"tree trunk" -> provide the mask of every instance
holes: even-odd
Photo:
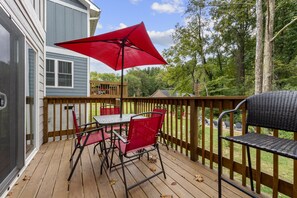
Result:
[[[255,65],[255,94],[258,94],[262,92],[262,88],[263,72],[262,62],[263,58],[263,17],[262,4],[262,0],[257,0],[256,3],[256,13],[257,17],[256,30],[256,46]]]
[[[273,90],[272,89],[273,67],[272,61],[273,43],[272,39],[273,37],[274,20],[275,8],[275,0],[267,0],[267,10],[266,25],[265,36],[264,51],[263,70],[263,85],[262,92],[265,92]]]

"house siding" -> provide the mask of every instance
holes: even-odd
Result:
[[[62,0],[63,2],[68,3],[77,7],[84,9],[86,9],[86,8],[82,3],[77,0]]]
[[[36,101],[35,121],[36,137],[37,141],[36,148],[39,149],[39,147],[42,143],[43,137],[43,99],[45,94],[44,91],[44,75],[45,43],[45,33],[44,10],[42,6],[45,5],[45,0],[35,0],[35,8],[32,1],[24,1],[2,0],[0,3],[1,7],[15,24],[25,37],[24,43],[25,47],[28,43],[32,47],[33,47],[36,53],[36,69],[34,74],[30,73],[30,75],[35,75],[35,90],[29,90],[31,93],[34,92],[36,98],[35,103]],[[28,164],[31,158],[26,158],[25,154],[24,152],[25,163]],[[20,56],[25,56],[25,49],[20,51],[23,52]],[[23,99],[23,104],[25,104],[25,95]],[[25,108],[21,110],[25,112]],[[25,64],[21,66],[25,67]],[[21,121],[18,122],[20,125]],[[27,69],[29,69],[27,64]]]
[[[88,32],[87,21],[88,20],[87,11],[86,7],[82,7],[86,12],[79,11],[70,7],[67,7],[58,3],[47,0],[47,24],[46,45],[48,46],[55,47],[54,43],[70,40],[86,37],[88,36]],[[75,1],[65,0],[67,3],[71,2],[74,4]]]
[[[46,88],[46,95],[49,96],[87,96],[87,89],[88,81],[87,77],[88,73],[88,69],[87,65],[88,63],[88,59],[86,58],[79,57],[48,52],[46,54],[47,58],[52,59],[56,59],[68,61],[72,61],[74,70],[73,73],[73,88],[69,88],[49,87]]]
[[[30,1],[17,1],[5,0],[0,2],[0,4],[7,12],[11,17],[16,24],[23,33],[27,42],[33,46],[36,51],[37,58],[38,62],[38,70],[39,72],[37,77],[36,75],[37,81],[36,88],[38,92],[36,100],[39,107],[36,117],[37,124],[36,133],[38,133],[39,141],[37,147],[42,144],[43,134],[43,112],[39,110],[43,109],[44,85],[44,73],[39,73],[44,71],[44,66],[45,42],[45,34],[43,18],[44,13],[42,8],[36,13],[37,8],[33,8],[33,7]],[[39,4],[44,5],[44,0],[40,0]]]

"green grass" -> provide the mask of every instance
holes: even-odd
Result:
[[[278,162],[279,174],[279,178],[293,184],[293,160],[291,159],[279,156]],[[270,175],[273,175],[273,154],[261,150],[261,171]],[[185,133],[186,123],[184,117],[182,121],[179,118],[177,121],[177,128],[176,126],[175,117],[173,117],[172,124],[173,136],[179,139],[181,136],[183,141],[186,141],[186,136],[185,134],[181,134],[180,129],[181,122],[183,126],[183,132]],[[234,160],[240,164],[242,160],[242,146],[238,144],[234,144]],[[210,149],[210,127],[205,125],[205,149],[209,151]],[[213,128],[213,152],[216,153],[218,152],[218,148],[217,133],[218,132],[217,128]],[[229,147],[230,143],[227,141],[223,141],[223,156],[228,158],[230,153]],[[256,164],[256,149],[251,148],[250,151],[251,152],[252,166],[255,170]],[[266,194],[272,195],[272,189],[265,186],[261,184],[261,192],[268,193]],[[201,125],[200,128],[198,136],[198,144],[200,148],[202,144],[202,134]],[[241,182],[242,176],[239,174],[234,174],[236,180]],[[189,132],[188,137],[188,141],[190,141],[190,123],[188,123],[188,128]],[[229,131],[224,129],[224,135],[229,135]],[[171,121],[169,117],[169,126],[167,131],[171,131],[170,125]],[[224,174],[228,175],[230,170],[225,169]],[[280,193],[279,193],[278,197],[288,197]],[[206,164],[210,165],[209,164],[209,160],[206,160]],[[218,164],[213,164],[216,169]],[[249,184],[249,180],[247,177],[247,184]],[[240,132],[234,132],[237,133],[242,133]]]

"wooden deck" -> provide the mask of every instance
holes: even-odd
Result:
[[[92,150],[92,146],[86,147],[69,185],[67,180],[70,170],[69,160],[73,145],[73,140],[52,142],[42,145],[40,150],[20,177],[9,193],[7,197],[27,197],[25,198],[38,197],[46,198],[49,197],[61,198],[68,197],[84,197],[88,198],[97,197],[108,198],[115,197],[120,198],[125,196],[124,186],[122,180],[122,172],[120,168],[112,171],[106,170],[100,176],[100,166],[102,157],[99,153],[93,154]],[[166,147],[161,146],[161,152],[167,178],[165,180],[162,174],[129,191],[129,197],[141,198],[142,197],[150,197],[154,198],[163,197],[183,197],[187,198],[194,197],[217,197],[217,176],[214,171],[206,168],[200,164],[191,161],[186,157],[171,150],[167,152]],[[141,160],[137,160],[127,165],[126,174],[128,184],[130,184],[152,174],[152,169],[160,170],[160,165],[159,160],[156,164],[147,162],[146,155]],[[239,191],[227,185],[223,189],[224,197],[248,197]],[[195,180],[196,175],[201,175],[204,181],[200,182]]]

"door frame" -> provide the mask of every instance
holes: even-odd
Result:
[[[24,142],[25,120],[24,113],[24,100],[20,99],[16,101],[17,110],[15,122],[16,122],[18,126],[16,130],[16,146],[15,144],[16,150],[16,164],[14,168],[10,172],[1,183],[0,192],[0,196],[5,193],[5,191],[9,190],[13,181],[14,181],[17,176],[19,176],[25,164],[25,160],[24,149],[25,151]],[[20,84],[24,85],[25,59],[24,53],[21,52],[25,50],[25,35],[19,27],[10,17],[7,11],[0,3],[0,16],[4,26],[6,29],[5,25],[9,27],[10,32],[14,32],[15,34],[19,35],[19,41],[18,45],[13,47],[17,47],[18,63],[18,68],[16,76],[19,81],[17,85],[19,89],[17,95],[20,98],[24,98],[25,94],[24,87]]]

